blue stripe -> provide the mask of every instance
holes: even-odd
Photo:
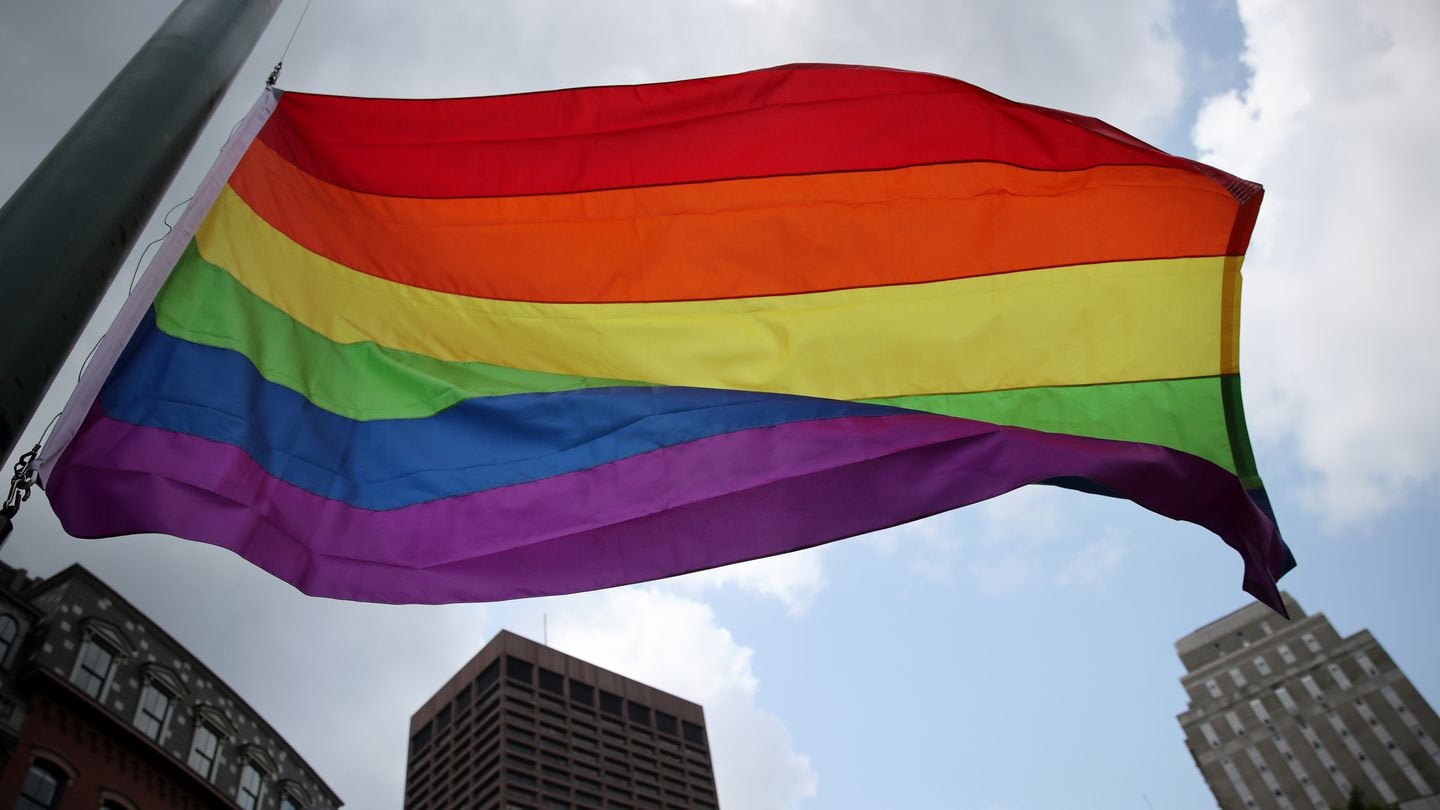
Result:
[[[657,449],[720,434],[806,420],[893,413],[895,408],[785,395],[689,388],[614,387],[469,399],[427,418],[355,421],[319,408],[295,391],[265,380],[243,354],[179,340],[155,328],[153,310],[136,332],[99,397],[105,413],[118,420],[192,435],[239,446],[271,475],[313,493],[366,509],[387,509],[575,472]]]

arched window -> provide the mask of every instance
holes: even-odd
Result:
[[[123,661],[135,659],[136,649],[127,636],[119,627],[108,621],[92,616],[81,621],[82,642],[70,680],[91,698],[103,702],[118,664]]]
[[[73,675],[72,680],[80,689],[92,698],[101,701],[105,689],[109,683],[115,656],[113,650],[104,643],[93,638],[87,638],[82,644]]]
[[[243,810],[256,810],[259,806],[263,786],[261,773],[253,763],[246,761],[243,766],[237,791],[237,802]]]
[[[158,663],[150,662],[141,667],[142,692],[136,708],[134,724],[145,736],[157,741],[161,739],[177,704],[188,691],[174,671]]]
[[[308,796],[302,787],[290,780],[283,780],[280,785],[280,810],[305,810],[309,805]]]
[[[13,810],[52,810],[58,806],[66,781],[66,775],[58,766],[44,760],[35,760],[27,773]]]
[[[211,778],[219,751],[219,736],[208,724],[201,722],[195,726],[188,763],[190,767],[206,779]]]
[[[137,728],[148,737],[158,741],[169,716],[173,702],[173,695],[148,679],[144,685],[135,720]]]
[[[264,747],[254,744],[241,746],[240,753],[242,764],[239,782],[236,793],[237,804],[244,810],[256,810],[260,807],[265,790],[266,782],[276,771],[276,765],[273,758]]]
[[[19,626],[14,617],[8,614],[0,614],[0,667],[4,666],[18,636]]]
[[[195,721],[190,750],[187,762],[192,769],[208,780],[214,780],[216,776],[216,766],[221,754],[221,741],[234,737],[235,728],[225,713],[213,706],[198,703],[193,710]]]

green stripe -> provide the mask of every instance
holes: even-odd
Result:
[[[1256,466],[1245,420],[1239,375],[1230,375],[1224,378],[1223,387],[1224,404],[1234,466],[1242,482],[1247,489],[1262,489],[1263,485]]]
[[[192,242],[155,302],[158,328],[179,339],[244,353],[267,380],[299,392],[316,405],[341,416],[359,420],[427,417],[468,398],[645,383],[529,371],[482,363],[449,362],[368,342],[338,345],[252,293],[221,268],[202,259]],[[1255,474],[1238,407],[1238,379],[1229,376],[1119,384],[1024,389],[995,392],[879,398],[867,402],[1061,433],[1163,445],[1204,457],[1232,472],[1251,477]]]
[[[159,328],[167,334],[194,343],[233,350],[246,355],[267,380],[297,391],[319,407],[354,420],[427,417],[467,398],[521,393],[548,392],[642,383],[523,370],[476,362],[448,362],[367,342],[340,345],[312,330],[248,290],[224,270],[203,260],[192,242],[154,303]]]
[[[1052,387],[963,394],[914,396],[874,399],[869,402],[1052,432],[1162,445],[1200,456],[1234,473],[1237,465],[1227,425],[1222,377],[1199,378],[1085,386]]]

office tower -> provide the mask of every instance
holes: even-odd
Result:
[[[452,808],[550,810],[599,807],[644,810],[691,808],[716,809],[718,804],[702,707],[503,630],[412,716],[405,797],[407,810],[448,810]]]
[[[1189,750],[1223,810],[1344,807],[1353,787],[1362,790],[1369,801],[1392,803],[1431,795],[1440,788],[1440,719],[1368,630],[1342,638],[1323,614],[1309,615],[1286,593],[1289,622],[1261,604],[1251,604],[1190,633],[1175,644],[1187,673],[1180,679],[1189,697],[1189,708],[1179,716]]]
[[[102,581],[78,564],[43,579],[0,563],[0,807],[33,810],[96,808],[103,810],[197,810],[207,808],[254,810],[332,810],[342,803],[298,753],[223,680],[162,629]]]

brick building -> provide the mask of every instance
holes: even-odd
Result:
[[[103,582],[78,564],[42,580],[0,563],[0,807],[21,810],[141,810],[217,808],[252,810],[334,810],[341,801],[284,739],[217,676],[163,630]]]
[[[564,810],[595,807],[651,810],[689,808],[716,809],[718,804],[702,707],[503,630],[413,715],[404,802],[407,810],[490,810]]]
[[[1440,719],[1370,632],[1363,630],[1343,639],[1323,614],[1308,615],[1287,593],[1284,598],[1291,618],[1288,622],[1261,604],[1251,604],[1196,630],[1175,643],[1186,670],[1181,682],[1189,697],[1189,708],[1178,717],[1189,749],[1221,808],[1232,810],[1344,807],[1352,788],[1360,788],[1369,800],[1390,803],[1419,799],[1440,791]]]

